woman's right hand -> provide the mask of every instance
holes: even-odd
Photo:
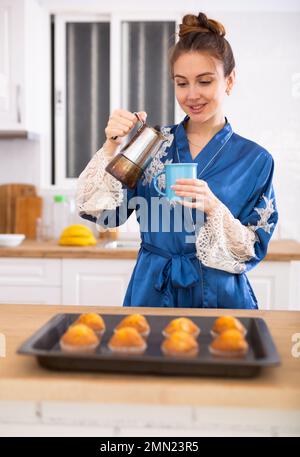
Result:
[[[120,144],[122,144],[124,138],[135,126],[138,121],[136,115],[126,110],[119,109],[114,111],[109,118],[108,123],[105,129],[106,141],[104,145],[107,152],[112,155]],[[143,112],[138,112],[138,114],[145,123],[147,112],[141,111]],[[117,137],[114,140],[113,137]]]

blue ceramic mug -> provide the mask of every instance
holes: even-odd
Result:
[[[197,179],[197,163],[172,163],[170,164],[165,164],[165,169],[159,173],[154,177],[154,187],[159,194],[166,197],[170,200],[181,200],[188,197],[183,197],[176,195],[175,191],[170,187],[176,184],[177,179]],[[165,192],[162,192],[158,187],[158,177],[165,173]]]

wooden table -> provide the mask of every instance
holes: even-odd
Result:
[[[6,336],[7,357],[0,360],[0,400],[71,401],[110,403],[132,403],[176,405],[229,406],[284,409],[289,410],[300,410],[300,359],[292,356],[292,336],[300,331],[300,312],[226,310],[176,309],[142,308],[143,314],[156,314],[176,316],[184,315],[195,316],[230,314],[243,317],[254,316],[263,318],[269,327],[282,361],[282,366],[266,369],[256,378],[242,379],[175,377],[170,377],[143,375],[124,375],[93,373],[54,372],[41,368],[33,357],[17,355],[16,350],[20,345],[55,314],[69,312],[81,313],[89,310],[103,314],[110,313],[127,313],[141,312],[140,308],[99,307],[19,305],[0,305],[0,332]]]

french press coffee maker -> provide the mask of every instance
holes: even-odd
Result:
[[[129,188],[134,189],[144,172],[163,144],[167,139],[160,131],[158,125],[154,128],[148,126],[140,117],[138,113],[134,113],[140,122],[141,125],[133,137],[109,163],[106,167],[105,170],[118,180]],[[114,137],[111,139],[115,139],[118,137]]]

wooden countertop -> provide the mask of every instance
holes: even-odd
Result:
[[[143,375],[131,375],[91,373],[74,373],[49,371],[40,367],[33,357],[17,355],[15,350],[29,337],[55,314],[63,312],[85,312],[89,310],[101,313],[120,313],[127,314],[142,311],[138,308],[60,306],[42,305],[0,305],[0,332],[6,336],[7,357],[0,359],[0,400],[33,401],[68,401],[81,402],[120,403],[179,405],[194,405],[224,407],[264,408],[286,410],[300,410],[300,359],[291,356],[292,335],[300,332],[300,312],[227,310],[178,309],[143,308],[143,314],[158,314],[174,316],[184,315],[195,316],[230,314],[242,317],[253,316],[264,318],[269,327],[282,361],[281,366],[265,369],[256,378],[234,379],[203,377],[196,378],[188,377],[170,377]]]
[[[92,259],[136,259],[138,250],[137,248],[105,248],[103,243],[99,242],[96,246],[60,246],[57,241],[39,242],[32,240],[26,240],[18,246],[11,248],[0,247],[0,257],[40,258],[69,258]]]
[[[63,246],[59,246],[56,241],[40,242],[26,240],[20,245],[13,248],[8,248],[0,247],[0,257],[37,258],[72,258],[95,259],[136,259],[138,250],[137,248],[120,248],[112,249],[106,248],[100,243],[96,246],[79,247]],[[269,249],[265,260],[270,261],[283,261],[300,260],[300,243],[293,240],[275,240],[270,242]]]

